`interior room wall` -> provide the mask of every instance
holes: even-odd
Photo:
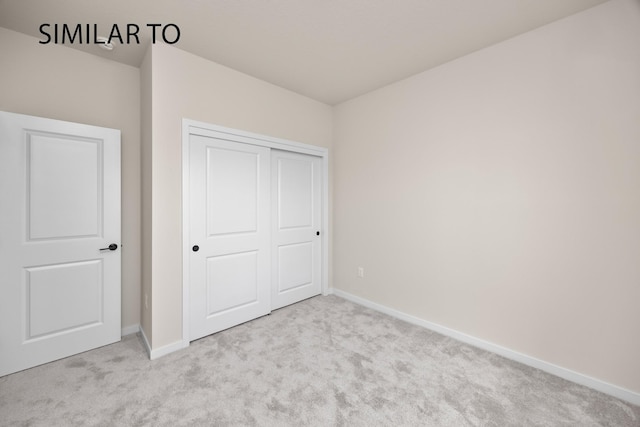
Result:
[[[334,288],[635,392],[640,392],[640,309],[640,48],[640,1],[614,0],[336,106],[334,119]],[[357,267],[364,267],[364,278],[357,278]]]
[[[153,350],[182,341],[182,248],[181,187],[182,175],[181,145],[182,119],[186,118],[314,145],[332,148],[332,111],[331,107],[170,46],[157,44],[152,46],[152,154],[152,227],[151,236],[152,278],[152,310]]]
[[[0,27],[0,110],[119,129],[121,130],[122,206],[122,327],[136,327],[140,321],[140,160],[140,102],[139,69],[58,45],[41,45],[36,38],[9,30]]]
[[[152,251],[151,247],[152,217],[152,109],[152,94],[151,49],[148,48],[140,68],[141,132],[141,189],[142,193],[141,204],[141,215],[142,219],[141,236],[141,302],[140,306],[141,314],[141,329],[150,346],[154,345],[152,339],[152,278],[151,257]]]

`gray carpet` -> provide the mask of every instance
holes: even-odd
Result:
[[[314,298],[274,312],[270,315],[194,342],[189,348],[150,362],[137,335],[126,336],[122,342],[8,376],[0,378],[0,426],[132,425],[171,426],[175,425],[348,426],[593,426],[640,426],[640,408],[608,396],[351,303],[335,296]]]

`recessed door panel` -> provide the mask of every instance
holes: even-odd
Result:
[[[250,251],[249,252],[212,257],[207,260],[207,285],[208,315],[210,316],[223,313],[230,310],[236,310],[250,304],[258,302],[258,251]]]
[[[28,317],[25,322],[28,326],[26,339],[41,338],[52,334],[73,332],[74,329],[100,323],[102,319],[102,304],[103,284],[102,261],[98,260],[87,261],[27,268],[26,294],[26,301],[25,313]]]
[[[283,245],[278,248],[278,292],[281,293],[311,284],[313,280],[313,242],[304,242],[287,245]]]
[[[101,234],[101,212],[102,190],[101,185],[102,141],[75,139],[68,136],[27,132],[27,155],[28,185],[27,189],[28,207],[28,235],[31,240],[88,237],[94,237]]]
[[[119,341],[121,333],[120,182],[120,132],[116,130],[4,112],[0,112],[0,233],[0,376]],[[100,251],[113,243],[118,246],[117,250]]]
[[[257,220],[259,200],[258,157],[256,153],[207,147],[207,163],[206,168],[207,178],[207,211],[209,236],[223,234],[255,232],[257,228]]]
[[[314,164],[307,159],[287,158],[278,158],[277,164],[278,182],[277,196],[279,229],[310,227],[313,221],[313,183]]]

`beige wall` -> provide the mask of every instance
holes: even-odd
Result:
[[[121,130],[122,168],[122,327],[138,325],[140,319],[140,134],[139,69],[57,45],[39,45],[38,39],[5,29],[0,27],[0,110],[119,129]]]
[[[152,314],[153,348],[156,349],[182,340],[182,261],[181,177],[181,131],[182,117],[319,146],[331,148],[332,134],[332,109],[326,105],[169,46],[152,45],[152,131],[153,135],[152,166],[152,230],[151,234],[152,266]]]
[[[141,91],[140,95],[141,105],[141,187],[142,191],[141,210],[142,219],[141,240],[141,259],[142,263],[141,282],[141,329],[152,347],[152,319],[151,315],[152,301],[152,256],[151,244],[152,228],[152,89],[151,50],[149,47],[140,68]]]
[[[387,306],[640,393],[640,164],[640,1],[615,0],[336,106],[334,118],[334,287]],[[365,279],[355,277],[358,266],[365,267]]]

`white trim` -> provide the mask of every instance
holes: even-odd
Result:
[[[150,360],[154,360],[166,355],[183,349],[189,347],[188,343],[186,344],[181,340],[175,342],[171,344],[166,345],[157,349],[152,349],[149,354]]]
[[[141,335],[148,355],[150,360],[154,360],[166,355],[185,348],[188,347],[188,342],[186,346],[182,340],[164,346],[157,349],[151,349],[151,347],[144,331],[144,329],[140,328]]]
[[[438,324],[424,320],[419,318],[337,289],[331,289],[330,293],[355,303],[372,309],[413,324],[417,325],[479,348],[489,351],[509,359],[541,370],[567,380],[593,389],[625,401],[635,405],[640,405],[640,393],[620,387],[615,385],[524,354]]]
[[[189,335],[189,303],[190,299],[189,290],[190,277],[189,272],[189,243],[188,239],[190,227],[190,219],[188,206],[190,198],[189,162],[190,152],[189,146],[190,124],[189,120],[183,118],[182,125],[182,223],[183,227],[182,232],[182,241],[183,245],[182,254],[182,270],[183,274],[182,285],[183,294],[182,299],[183,306],[182,327],[182,341],[186,348],[190,344]]]
[[[151,346],[147,338],[143,328],[141,326],[140,331],[143,341],[145,348],[149,357],[151,358]]]
[[[322,177],[322,232],[321,236],[322,240],[321,271],[321,290],[323,295],[329,295],[331,291],[329,287],[329,203],[329,164],[328,151],[323,158]]]
[[[189,263],[190,243],[188,239],[190,227],[189,218],[189,192],[190,188],[189,177],[189,135],[197,135],[244,143],[286,151],[312,155],[322,158],[322,226],[321,233],[323,246],[321,280],[322,286],[321,293],[326,296],[330,293],[328,275],[329,254],[328,250],[329,242],[329,213],[328,209],[329,197],[329,152],[327,148],[249,132],[183,118],[182,123],[182,233],[183,247],[182,251],[183,289],[183,319],[182,346],[176,349],[189,347]]]
[[[140,331],[140,325],[138,324],[133,324],[135,325],[130,325],[122,328],[121,331],[121,337],[127,336],[128,335],[135,334]]]
[[[188,134],[206,136],[230,141],[239,142],[287,151],[314,155],[321,157],[326,157],[328,153],[328,148],[311,145],[289,140],[259,134],[197,121],[188,119],[183,119],[183,137],[185,128],[187,128]],[[185,142],[183,138],[183,146]]]

